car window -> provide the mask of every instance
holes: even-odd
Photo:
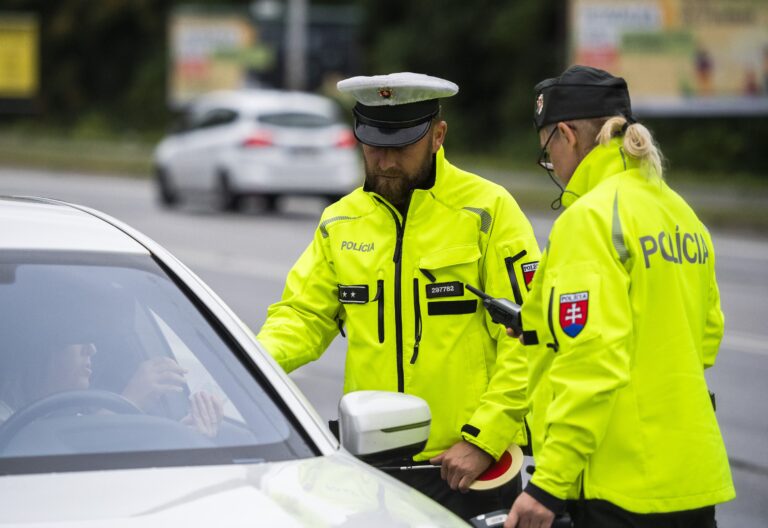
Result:
[[[319,128],[333,125],[338,123],[333,118],[326,115],[296,112],[282,112],[280,113],[272,113],[260,115],[257,119],[260,123],[279,127],[300,128]]]
[[[238,117],[238,113],[230,109],[219,108],[208,111],[204,114],[195,125],[195,128],[208,128],[226,125],[235,121]]]
[[[0,474],[110,468],[213,464],[296,459],[316,455],[300,428],[252,365],[248,366],[236,348],[151,257],[93,253],[23,251],[2,253],[0,262]]]

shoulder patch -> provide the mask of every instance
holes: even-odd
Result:
[[[530,291],[530,284],[538,267],[539,261],[533,261],[535,262],[525,263],[521,266],[523,274],[524,281],[527,289]]]
[[[565,294],[560,295],[559,320],[561,328],[566,335],[575,338],[584,328],[587,322],[588,313],[589,295],[588,291]]]

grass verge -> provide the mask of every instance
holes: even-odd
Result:
[[[153,143],[144,141],[107,139],[87,139],[37,134],[21,134],[15,131],[0,131],[0,166],[26,167],[58,171],[111,174],[132,177],[145,178],[151,176]],[[767,175],[739,174],[701,174],[672,170],[668,177],[669,184],[688,201],[707,225],[712,227],[754,231],[764,235],[768,230],[768,179]],[[527,212],[546,211],[556,196],[556,188],[543,171],[535,169],[533,160],[526,166],[519,160],[511,160],[501,156],[466,153],[454,154],[453,150],[448,157],[454,164],[495,181],[508,189]],[[523,168],[529,165],[534,168],[528,170]]]
[[[151,173],[152,164],[151,160],[153,145],[136,141],[125,141],[81,139],[32,135],[22,135],[10,133],[0,133],[0,165],[6,166],[31,167],[52,170],[118,174],[135,177],[148,177]]]

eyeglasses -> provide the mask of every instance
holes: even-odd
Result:
[[[537,161],[538,165],[543,168],[548,172],[552,172],[554,168],[549,155],[547,148],[555,133],[557,132],[558,128],[554,127],[552,131],[549,135],[541,150],[539,157]]]

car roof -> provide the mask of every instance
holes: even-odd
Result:
[[[49,199],[26,197],[0,196],[0,225],[4,226],[0,231],[0,250],[29,250],[88,251],[149,254],[147,249],[119,228],[85,208]]]
[[[338,107],[334,100],[327,97],[310,93],[291,91],[256,89],[242,89],[244,90],[217,91],[201,96],[193,101],[191,108],[197,110],[207,109],[219,106],[236,109],[245,112],[257,114],[267,111],[300,111],[330,115],[338,114]]]

